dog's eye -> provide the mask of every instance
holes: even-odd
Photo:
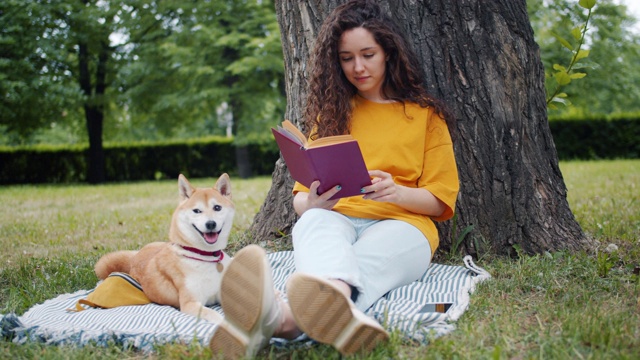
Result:
[[[199,209],[194,209],[192,210],[195,214],[199,214],[203,212]]]
[[[222,210],[222,206],[218,205],[216,205],[213,207],[214,211],[220,211]]]

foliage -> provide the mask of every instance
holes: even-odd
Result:
[[[11,145],[39,143],[86,143],[88,134],[84,118],[84,104],[104,104],[104,136],[106,141],[159,140],[176,137],[186,138],[225,134],[216,110],[225,102],[233,112],[236,142],[241,144],[270,141],[268,127],[280,121],[285,106],[283,65],[279,30],[272,1],[234,1],[230,0],[186,1],[122,0],[103,2],[35,0],[31,1],[7,0],[0,3],[0,144]],[[531,20],[546,70],[588,51],[590,55],[573,65],[563,65],[570,77],[577,72],[587,74],[579,83],[571,82],[562,89],[574,106],[551,110],[554,115],[572,112],[575,116],[639,110],[640,84],[640,37],[629,30],[634,23],[624,7],[610,0],[598,0],[580,51],[576,53],[575,24],[585,24],[588,14],[567,10],[576,7],[574,0],[527,0]],[[79,40],[86,40],[89,53],[87,65],[94,85],[100,54],[107,55],[104,93],[83,94],[79,81]],[[559,45],[555,35],[569,42],[574,51],[567,57],[568,48]],[[554,77],[550,77],[547,86],[552,94]]]
[[[559,159],[567,160],[574,159],[604,159],[627,158],[640,158],[640,119],[626,119],[622,118],[613,120],[598,118],[590,118],[592,119],[579,121],[571,119],[554,120],[549,122],[550,129],[553,137]]]
[[[232,139],[219,137],[208,137],[186,140],[172,140],[152,142],[107,143],[105,147],[106,163],[106,181],[131,181],[148,180],[177,177],[179,173],[196,177],[212,176],[217,173],[226,172],[230,174],[237,174],[235,151]],[[88,146],[84,145],[38,145],[27,147],[16,147],[0,148],[0,184],[55,183],[76,183],[84,181],[86,175]],[[248,147],[249,154],[254,160],[252,164],[254,173],[261,175],[270,174],[279,154],[274,146],[253,144]]]
[[[632,32],[632,27],[638,21],[630,16],[625,6],[611,0],[598,0],[592,12],[570,11],[577,6],[575,1],[565,0],[546,1],[538,0],[527,0],[528,12],[535,35],[536,41],[539,45],[544,68],[552,72],[555,64],[565,64],[575,56],[578,42],[573,35],[577,35],[576,24],[585,24],[589,15],[589,28],[582,45],[580,49],[589,51],[589,56],[582,59],[572,67],[572,71],[588,74],[578,82],[572,82],[562,88],[562,92],[568,95],[564,98],[560,98],[555,100],[570,99],[572,106],[550,109],[550,115],[555,116],[570,113],[574,116],[586,116],[592,114],[602,115],[623,112],[631,112],[640,110],[640,89],[636,84],[640,82],[640,67],[637,62],[640,57],[640,34]],[[546,84],[548,94],[553,94],[556,87],[555,78],[550,72]],[[557,36],[567,40],[574,51],[567,56],[568,48],[558,44]]]
[[[460,255],[460,251],[467,235],[474,229],[475,225],[468,225],[461,231],[458,230],[457,221],[458,214],[456,212],[452,219],[451,245],[449,252],[449,258],[453,258]]]
[[[93,126],[96,112],[105,115],[104,132],[107,141],[122,140],[161,139],[178,135],[189,137],[224,133],[223,127],[219,126],[216,109],[225,102],[233,105],[237,142],[250,141],[253,133],[265,134],[265,124],[272,124],[279,120],[284,104],[282,83],[283,69],[278,27],[273,2],[256,0],[249,1],[215,0],[192,2],[183,0],[120,0],[96,2],[71,0],[55,1],[44,0],[30,1],[7,0],[0,5],[0,135],[4,144],[13,145],[45,141],[47,134],[66,142],[86,142],[87,135],[83,120],[87,116],[87,127]],[[68,130],[67,136],[62,136],[60,129]]]
[[[20,142],[37,129],[68,121],[81,121],[78,113],[81,96],[80,89],[71,76],[73,70],[66,60],[70,57],[69,50],[59,43],[48,40],[61,33],[64,29],[51,11],[52,5],[44,1],[7,0],[0,2],[0,124],[6,137],[14,133],[13,142]]]
[[[146,141],[105,144],[107,181],[130,181],[171,178],[182,172],[200,176],[210,176],[217,171],[224,171],[233,174],[237,172],[234,144],[231,139],[219,137],[209,137],[185,140]],[[557,118],[549,122],[559,158],[564,160],[577,159],[640,158],[640,120],[636,116],[607,118],[593,117],[587,119]],[[87,145],[37,145],[20,147],[0,147],[0,184],[35,183],[70,183],[84,181],[87,164]],[[273,141],[265,143],[256,142],[248,146],[253,172],[258,175],[271,174],[279,153]],[[473,225],[454,233],[452,253],[456,254],[461,245],[466,241],[478,241],[467,236],[472,230]]]
[[[236,142],[247,143],[252,134],[268,134],[268,128],[278,121],[284,108],[282,81],[284,71],[280,45],[279,30],[272,1],[212,1],[204,5],[199,3],[183,4],[176,31],[160,44],[143,44],[133,49],[130,55],[137,59],[122,70],[128,75],[122,78],[120,86],[126,89],[121,98],[122,104],[129,104],[132,128],[143,127],[150,123],[161,133],[169,137],[177,127],[191,127],[192,131],[212,132],[218,125],[217,109],[223,104],[229,105],[227,111],[232,114]]]
[[[547,105],[552,109],[557,109],[553,102],[567,104],[567,94],[559,91],[565,86],[570,84],[572,80],[584,78],[587,73],[574,71],[580,60],[589,57],[589,51],[582,48],[585,42],[585,38],[592,13],[592,8],[596,5],[596,0],[580,0],[579,5],[588,10],[587,18],[583,26],[574,27],[571,32],[573,39],[578,44],[573,44],[559,35],[554,33],[554,35],[559,42],[572,53],[571,59],[568,66],[566,67],[556,63],[552,66],[555,71],[552,75],[547,74],[547,78],[552,78],[555,84],[555,88],[551,94],[547,96]]]

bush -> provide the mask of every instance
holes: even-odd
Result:
[[[219,137],[210,137],[202,139],[173,141],[155,143],[146,142],[123,144],[105,144],[106,177],[108,181],[132,181],[168,178],[175,179],[180,172],[189,177],[216,177],[224,171],[233,176],[238,174],[236,159],[236,149],[231,139]],[[550,127],[560,160],[591,159],[640,158],[640,120],[630,118],[577,120],[579,119],[556,119],[549,122]],[[85,182],[88,165],[88,146],[38,146],[14,148],[0,147],[0,184],[45,183],[62,183]],[[249,145],[249,157],[254,175],[271,175],[279,154],[275,142],[263,145]]]
[[[640,158],[640,120],[632,119],[619,119],[613,120],[599,119],[579,121],[568,119],[550,121],[550,127],[556,147],[559,159],[563,160],[584,159],[604,159],[627,158]]]
[[[189,177],[218,177],[223,171],[233,175],[237,174],[235,148],[231,139],[216,137],[183,141],[171,141],[155,143],[105,144],[106,181],[132,181],[168,178],[176,179],[181,172]],[[64,183],[85,182],[88,165],[88,146],[40,146],[13,148],[0,148],[0,184],[47,183]],[[276,146],[249,145],[249,155],[254,175],[270,175],[279,154]]]

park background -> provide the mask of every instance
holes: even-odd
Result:
[[[222,170],[241,177],[270,174],[278,154],[269,129],[283,120],[286,105],[283,56],[275,10],[272,1],[218,1],[190,4],[175,0],[161,5],[150,2],[131,2],[99,2],[93,7],[76,1],[44,2],[12,1],[3,2],[3,32],[0,88],[3,94],[0,106],[0,183],[102,182],[151,179],[174,178],[181,172],[194,176],[214,176]],[[636,119],[640,108],[639,23],[628,8],[616,1],[602,0],[589,20],[582,47],[590,54],[571,67],[571,82],[562,86],[560,96],[552,96],[548,114],[560,159],[637,157],[639,151],[634,137],[638,132]],[[587,13],[574,1],[527,1],[529,15],[547,77],[547,90],[551,97],[556,88],[556,65],[568,68],[572,54],[564,44],[571,42],[577,47],[572,30],[585,24]],[[197,167],[204,155],[216,159],[207,171]]]
[[[269,1],[209,1],[196,16],[186,16],[188,6],[179,1],[147,4],[148,13],[123,6],[115,23],[104,22],[104,13],[113,2],[98,2],[88,11],[78,11],[76,1],[44,2],[5,1],[2,6],[2,41],[0,127],[3,183],[57,183],[62,185],[32,185],[4,186],[0,192],[5,207],[0,225],[0,245],[7,249],[2,259],[1,313],[25,311],[29,306],[60,294],[95,285],[91,267],[100,254],[116,248],[133,248],[165,236],[167,216],[175,204],[175,172],[184,171],[205,186],[223,170],[232,174],[240,207],[232,250],[252,241],[241,234],[249,227],[271,183],[268,177],[278,156],[268,129],[281,121],[286,106],[280,36],[273,6]],[[575,137],[556,143],[572,209],[582,228],[602,245],[594,252],[574,253],[560,252],[506,259],[481,253],[480,262],[494,274],[495,283],[482,288],[468,316],[460,324],[459,332],[426,348],[400,345],[400,351],[411,357],[434,350],[436,357],[518,357],[522,356],[632,358],[638,354],[640,298],[638,288],[639,228],[637,147],[626,146],[627,153],[610,155],[609,135],[594,141],[607,144],[600,150],[578,129],[601,128],[603,122],[626,143],[637,146],[640,67],[638,21],[618,2],[598,0],[585,39],[591,54],[580,62],[579,72],[587,73],[561,89],[568,95],[549,109],[549,121]],[[566,64],[572,56],[559,39],[572,39],[571,30],[585,22],[586,12],[573,1],[528,1],[529,14],[545,69],[549,72],[548,91],[553,91],[553,64]],[[100,137],[113,168],[101,178],[88,176],[87,153],[95,108],[103,109]],[[37,345],[18,347],[3,341],[2,352],[25,357],[43,351],[47,357],[83,357],[95,351],[104,358],[121,356],[118,349],[51,349]],[[17,167],[5,166],[16,158],[25,163],[26,174],[45,174],[17,182]],[[48,178],[57,159],[74,159],[55,171],[74,172],[74,176]],[[455,263],[461,255],[451,249],[438,259]],[[287,247],[286,241],[261,243],[273,251]],[[82,83],[81,56],[85,58],[90,81]],[[180,357],[185,348],[167,348],[168,357]],[[109,50],[103,74],[98,66],[105,47]],[[564,156],[560,148],[566,144],[581,154]],[[201,174],[189,165],[191,160],[207,164]],[[125,169],[117,160],[128,162],[136,154],[141,160]],[[107,176],[120,173],[132,174],[127,179]],[[97,26],[74,28],[73,21]],[[98,73],[104,75],[102,87],[97,86]],[[86,47],[74,43],[79,34]],[[184,151],[190,156],[170,158]],[[632,124],[620,131],[618,123]],[[96,187],[83,182],[109,184]],[[109,42],[102,41],[107,27]],[[167,161],[169,170],[158,168]],[[140,356],[131,350],[126,357]],[[144,178],[134,177],[144,169]]]

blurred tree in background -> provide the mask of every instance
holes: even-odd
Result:
[[[217,109],[227,107],[220,117],[233,120],[234,136],[240,147],[250,142],[267,141],[268,126],[280,119],[284,106],[282,51],[273,3],[265,0],[241,1],[230,0],[188,1],[117,0],[105,1],[73,0],[42,0],[30,1],[8,0],[0,3],[0,125],[1,143],[15,145],[39,142],[90,142],[90,167],[88,179],[92,182],[104,181],[102,140],[113,141],[202,136],[224,131],[225,126],[218,126]]]

